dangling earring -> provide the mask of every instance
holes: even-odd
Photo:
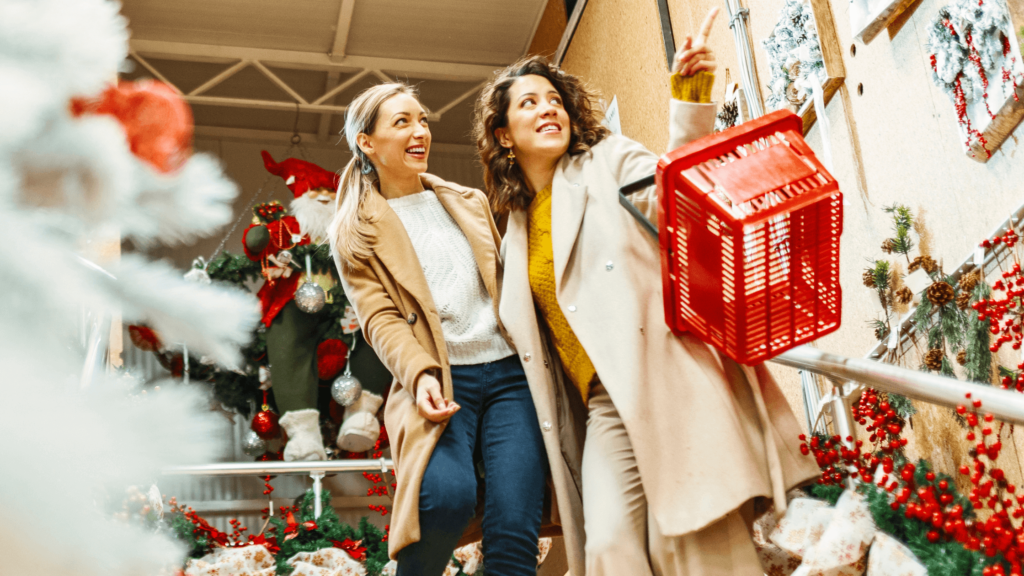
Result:
[[[510,147],[507,157],[511,164],[514,165],[516,156],[515,155],[511,148]]]

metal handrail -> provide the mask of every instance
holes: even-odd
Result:
[[[385,473],[394,467],[392,458],[380,458],[375,460],[371,459],[345,460],[310,462],[263,462],[241,463],[223,463],[200,465],[165,467],[162,471],[162,475],[175,476],[244,476],[309,475],[313,481],[314,505],[314,518],[319,518],[322,512],[322,503],[321,492],[322,480],[326,474],[379,471]]]
[[[356,472],[378,472],[385,473],[394,467],[392,459],[387,458],[363,459],[306,462],[262,462],[240,463],[235,462],[198,465],[166,467],[162,471],[162,475],[187,476],[225,476],[308,475],[315,473],[330,474]]]
[[[853,358],[826,352],[805,345],[790,350],[772,359],[775,363],[813,372],[830,378],[853,381],[885,391],[948,407],[968,404],[966,394],[970,394],[971,400],[981,400],[983,412],[992,414],[999,420],[1014,423],[1024,423],[1024,395],[981,384],[965,382],[931,373],[922,372],[866,359]]]

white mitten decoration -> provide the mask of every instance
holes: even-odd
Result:
[[[288,440],[284,450],[283,457],[285,461],[314,461],[327,459],[319,426],[319,412],[313,408],[286,412],[280,419],[278,424],[287,432]]]
[[[337,440],[337,447],[350,452],[364,452],[373,448],[379,436],[380,424],[376,417],[376,414],[383,402],[383,398],[364,389],[358,400],[346,408],[342,425]]]

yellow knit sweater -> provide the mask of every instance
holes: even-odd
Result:
[[[528,246],[528,267],[530,284],[533,297],[550,331],[554,345],[567,375],[584,400],[588,400],[591,386],[598,381],[596,371],[589,357],[577,338],[558,304],[556,296],[551,229],[551,186],[537,193],[527,210]],[[671,79],[672,94],[675,99],[689,102],[708,103],[715,76],[705,71],[689,76],[673,75]]]

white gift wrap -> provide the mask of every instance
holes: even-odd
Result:
[[[927,570],[907,547],[892,537],[882,532],[877,532],[871,546],[868,561],[866,576],[927,576]]]
[[[783,551],[796,558],[803,558],[807,550],[819,540],[835,511],[824,501],[807,498],[796,498],[790,502],[785,516],[778,523],[770,535],[770,541]]]
[[[775,509],[772,505],[768,510],[754,521],[751,529],[752,539],[762,567],[765,574],[772,576],[790,576],[800,563],[800,559],[782,549],[770,540],[770,535],[775,528],[777,523]]]
[[[366,570],[362,563],[354,559],[345,551],[338,548],[326,548],[311,552],[301,552],[292,556],[287,563],[295,568],[291,576],[365,576]]]
[[[847,489],[838,501],[832,518],[817,543],[806,550],[802,563],[792,576],[862,576],[866,568],[866,553],[875,536],[876,530],[864,496]]]
[[[469,575],[474,575],[483,565],[483,554],[480,541],[459,548],[454,551],[454,556],[462,566],[462,573]],[[538,565],[542,564],[546,558],[552,546],[552,542],[551,538],[541,538],[538,543],[539,550],[538,559]],[[459,573],[459,569],[453,562],[449,562],[442,576],[454,576]],[[383,571],[381,576],[387,576]]]
[[[199,559],[190,560],[186,566],[185,571],[186,576],[275,576],[275,558],[261,545],[236,548],[219,548]]]

